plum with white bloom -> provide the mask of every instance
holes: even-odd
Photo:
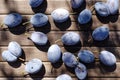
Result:
[[[71,76],[67,74],[63,74],[59,75],[56,79],[57,80],[72,80]]]
[[[36,7],[40,6],[43,2],[45,0],[29,0],[29,5],[32,7]]]

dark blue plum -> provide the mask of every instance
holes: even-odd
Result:
[[[90,23],[90,21],[92,18],[92,14],[90,10],[86,9],[85,9],[79,14],[78,18],[78,22],[81,24],[87,24],[89,21]]]
[[[97,28],[93,31],[92,36],[94,40],[98,41],[102,41],[106,39],[109,35],[109,28],[106,26],[101,26]]]
[[[44,0],[29,0],[29,5],[32,7],[37,7],[41,5]]]
[[[47,35],[41,32],[33,32],[31,35],[30,39],[36,44],[41,46],[42,45],[46,45],[48,41],[48,39]]]
[[[21,24],[22,22],[22,16],[20,14],[16,13],[13,13],[9,14],[5,17],[4,22],[4,24],[8,26],[10,28],[16,27],[17,26]]]
[[[78,53],[78,57],[80,60],[81,61],[85,63],[90,63],[94,62],[95,58],[94,54],[90,51],[88,50],[82,50]]]
[[[46,15],[42,13],[38,13],[34,15],[33,15],[30,20],[31,24],[35,27],[40,27],[44,26],[48,23],[48,19],[47,15]]]
[[[78,8],[83,4],[84,0],[71,0],[71,4],[74,9],[77,8]]]
[[[60,8],[55,10],[51,13],[51,15],[52,17],[55,22],[61,23],[67,21],[69,17],[69,12],[65,9]]]
[[[67,66],[72,68],[76,67],[78,63],[77,59],[73,54],[69,52],[65,52],[62,57],[62,59],[65,65],[67,65]]]
[[[63,74],[59,75],[56,79],[57,80],[72,80],[71,76],[70,76],[67,74]]]
[[[62,53],[62,52],[60,48],[57,44],[53,44],[53,46],[52,44],[48,50],[47,54],[48,60],[52,63],[56,63],[57,62],[61,59]]]
[[[116,64],[116,57],[113,55],[114,54],[108,51],[104,51],[106,50],[102,51],[101,50],[99,57],[100,61],[105,65],[108,66],[112,66]]]
[[[80,42],[80,38],[79,34],[78,34],[74,32],[68,32],[64,34],[61,38],[61,39],[63,43],[64,44],[69,46],[74,45],[75,45]]]
[[[109,9],[107,4],[103,2],[98,2],[96,3],[95,4],[95,9],[98,14],[103,17],[108,17],[106,16],[110,15]]]

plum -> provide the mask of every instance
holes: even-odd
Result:
[[[21,24],[22,22],[22,16],[20,14],[16,13],[11,13],[7,15],[4,20],[4,24],[8,26],[10,28],[16,27],[17,26]]]
[[[72,9],[73,8],[75,9],[78,8],[83,4],[84,0],[71,0]]]
[[[71,76],[70,76],[67,74],[63,74],[59,75],[56,79],[57,80],[72,80]]]
[[[36,44],[39,45],[46,45],[48,41],[48,39],[47,35],[41,32],[33,32],[31,35],[30,39]]]
[[[12,54],[9,50],[6,50],[2,52],[2,56],[3,60],[9,62],[13,62],[17,61],[17,57]]]
[[[64,44],[69,46],[78,44],[80,42],[80,38],[79,34],[78,34],[74,32],[68,32],[64,34],[61,38],[61,39],[63,43]]]
[[[42,64],[43,65],[41,60],[36,58],[35,58],[31,60],[26,64],[25,69],[25,71],[30,74],[35,74],[39,72],[42,68]]]
[[[78,53],[78,57],[80,60],[81,61],[85,63],[90,63],[94,62],[95,58],[94,54],[90,51],[88,50],[82,50]]]
[[[49,61],[52,63],[56,63],[57,62],[61,59],[62,53],[62,52],[60,48],[57,44],[53,44],[53,46],[52,44],[48,50],[47,56]]]
[[[60,8],[55,10],[51,13],[51,15],[55,22],[61,23],[67,21],[69,17],[69,12],[65,9]]]
[[[45,0],[29,0],[29,5],[32,7],[36,7],[40,6],[43,2]]]
[[[11,42],[10,42],[8,46],[8,50],[15,56],[18,58],[19,57],[22,55],[22,48],[21,47],[17,42],[13,41]]]
[[[85,79],[87,75],[87,70],[85,65],[81,63],[79,63],[75,69],[75,73],[77,77],[81,80]]]
[[[101,26],[95,29],[92,34],[93,39],[97,41],[102,41],[106,39],[109,35],[109,28],[108,27],[104,25],[105,26]]]
[[[114,54],[108,51],[104,50],[100,52],[99,58],[102,63],[107,66],[112,66],[116,64],[116,57],[113,55]]]
[[[110,14],[114,15],[115,13],[116,15],[117,11],[119,11],[119,2],[120,4],[119,0],[107,0],[107,4],[109,9]]]
[[[106,16],[110,15],[109,9],[107,3],[102,2],[99,2],[95,3],[95,9],[97,13],[98,14],[103,17],[108,17]]]
[[[69,52],[65,52],[62,57],[62,59],[66,66],[67,65],[69,67],[73,68],[77,66],[78,62],[76,57],[71,53]]]
[[[38,13],[34,15],[33,15],[30,20],[30,22],[33,26],[37,27],[41,27],[46,25],[48,23],[48,19],[47,15],[46,15],[42,13]]]
[[[89,21],[90,23],[90,21],[92,18],[92,14],[90,10],[86,9],[85,9],[79,14],[78,18],[78,22],[81,24],[87,24]]]

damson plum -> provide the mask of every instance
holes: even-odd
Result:
[[[67,74],[63,74],[59,75],[56,79],[57,80],[72,80],[71,76],[70,76]]]
[[[41,27],[47,24],[48,23],[48,19],[47,15],[46,15],[42,13],[38,13],[34,15],[33,15],[30,20],[31,24],[36,27]]]
[[[65,52],[62,57],[62,59],[65,65],[67,65],[67,66],[72,68],[76,67],[78,63],[77,59],[73,54],[69,52]]]
[[[70,46],[71,45],[75,45],[80,42],[80,38],[79,34],[78,34],[74,32],[68,32],[64,34],[61,38],[61,39],[63,43],[64,44]]]
[[[115,13],[116,15],[117,11],[119,11],[119,2],[120,4],[119,0],[107,0],[107,4],[109,9],[110,14],[114,15]]]
[[[4,24],[11,28],[15,27],[22,23],[22,16],[20,14],[16,13],[10,13],[12,14],[8,14],[5,18],[4,20]]]
[[[96,3],[95,4],[95,9],[98,14],[103,17],[108,17],[106,16],[110,15],[109,9],[107,4],[102,2],[98,2]]]
[[[54,44],[51,46],[50,47],[48,50],[47,56],[49,61],[52,63],[56,63],[57,62],[61,59],[62,53],[60,47],[56,44]]]
[[[42,61],[36,58],[31,60],[26,64],[25,69],[25,71],[30,74],[34,74],[39,72],[41,70],[43,63],[42,65]]]
[[[29,0],[29,5],[32,7],[37,7],[41,5],[44,0]]]
[[[61,23],[66,21],[67,19],[68,21],[69,16],[69,12],[65,9],[60,8],[55,10],[51,13],[51,15],[55,22]]]
[[[9,62],[13,62],[17,61],[17,57],[12,54],[9,50],[4,51],[2,52],[2,56],[3,60]]]
[[[90,10],[86,9],[85,9],[79,14],[78,18],[78,22],[81,24],[85,24],[89,22],[90,22],[90,21],[92,18],[92,14]]]
[[[47,35],[41,32],[33,32],[31,35],[30,39],[36,44],[39,45],[46,45],[48,40],[48,39]]]
[[[113,55],[114,54],[108,51],[104,51],[106,50],[102,51],[101,50],[99,57],[100,61],[105,65],[108,66],[112,66],[116,64],[116,57]]]
[[[94,58],[94,54],[90,51],[88,50],[82,50],[78,53],[78,57],[80,60],[81,61],[85,63],[90,63],[94,62],[95,56]]]
[[[106,39],[109,35],[109,28],[106,26],[101,26],[97,28],[93,31],[92,36],[94,40],[98,41],[102,41]]]
[[[71,0],[71,4],[73,8],[78,8],[83,4],[84,0]]]
[[[22,48],[21,47],[17,42],[13,41],[11,42],[10,42],[8,46],[8,50],[15,56],[18,58],[19,57],[22,55]]]
[[[87,70],[85,65],[81,63],[79,63],[75,69],[75,73],[77,77],[81,80],[85,79],[87,75]]]

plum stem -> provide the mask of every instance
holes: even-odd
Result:
[[[95,61],[100,61],[99,58],[95,58]]]
[[[23,75],[21,76],[25,76],[30,75],[28,73],[24,72],[20,73]]]
[[[26,31],[24,35],[28,37],[29,39],[30,35],[28,32],[27,32]]]
[[[60,39],[59,39],[55,41],[56,44],[62,40]]]
[[[21,58],[17,58],[20,60],[24,62],[25,62],[25,60]]]
[[[1,22],[0,27],[3,28],[4,23],[2,23]]]
[[[21,25],[26,25],[30,23],[30,21],[26,21],[28,22],[25,22]]]
[[[84,71],[82,67],[81,69],[81,67],[77,65],[78,69],[83,72]]]
[[[92,14],[95,9],[93,4],[90,8],[91,12],[92,12]]]

